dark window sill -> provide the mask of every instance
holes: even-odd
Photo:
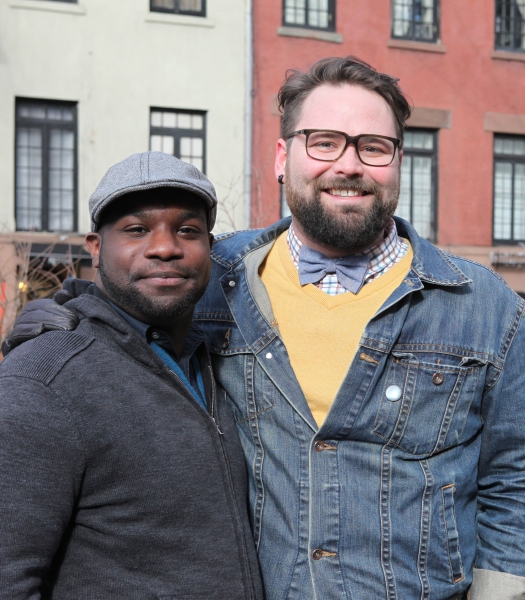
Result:
[[[214,27],[216,22],[206,17],[157,11],[150,11],[145,19],[146,22],[155,23],[160,23],[177,25],[181,25],[201,27]]]
[[[410,40],[406,40],[391,38],[387,44],[388,47],[393,48],[407,50],[428,52],[437,53],[446,53],[446,46],[438,42],[437,43],[427,42],[422,42]]]
[[[277,29],[277,34],[281,36],[285,36],[302,38],[306,38],[335,43],[343,43],[343,36],[339,33],[315,29],[295,27],[286,26],[282,26]]]
[[[35,10],[47,12],[56,12],[80,15],[86,14],[86,10],[84,6],[73,2],[57,1],[29,0],[9,0],[9,4],[10,8]]]

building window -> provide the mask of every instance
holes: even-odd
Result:
[[[335,31],[335,0],[284,0],[283,13],[283,25]]]
[[[16,104],[16,191],[15,198],[17,230],[54,231],[70,232],[77,230],[77,140],[76,105],[72,103],[17,99]]]
[[[435,131],[408,129],[405,134],[401,172],[401,186],[399,202],[396,214],[410,222],[421,237],[434,242],[437,240],[436,211],[437,151],[437,136]]]
[[[525,241],[525,137],[509,136],[495,136],[494,141],[494,201],[493,238],[495,243],[516,243]]]
[[[192,164],[205,174],[205,112],[191,112],[187,111],[152,108],[150,123],[150,150],[158,151],[173,155],[188,163]]]
[[[154,12],[162,12],[206,17],[206,0],[150,0],[150,10]]]
[[[396,38],[427,42],[437,42],[439,37],[439,25],[438,20],[439,12],[439,0],[392,0],[392,37]]]
[[[495,45],[496,49],[525,52],[525,0],[496,0],[495,39]]]

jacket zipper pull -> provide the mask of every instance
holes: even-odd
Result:
[[[220,435],[224,435],[224,434],[220,429],[214,417],[211,417],[216,427],[218,432]]]

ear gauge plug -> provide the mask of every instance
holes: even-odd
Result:
[[[280,174],[277,179],[279,184],[282,185],[284,184],[284,175],[282,174]]]

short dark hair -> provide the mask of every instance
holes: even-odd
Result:
[[[291,69],[286,72],[286,78],[278,93],[278,102],[279,108],[282,113],[281,130],[281,137],[286,140],[294,130],[302,105],[311,92],[316,88],[326,84],[330,85],[353,84],[377,93],[385,100],[392,110],[396,125],[397,135],[403,144],[405,124],[411,113],[411,108],[401,89],[398,84],[398,79],[378,71],[365,62],[354,56],[350,55],[344,58],[336,57],[325,58],[318,61],[306,72],[295,69]]]

